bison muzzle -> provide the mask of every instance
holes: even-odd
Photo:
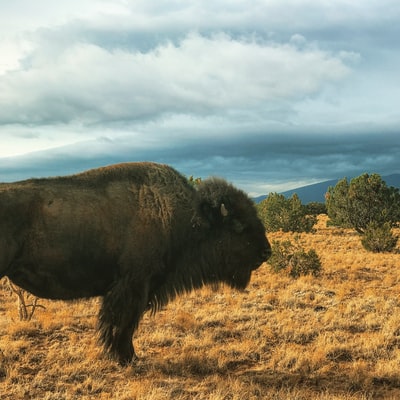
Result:
[[[0,185],[0,278],[6,276],[17,285],[39,297],[66,300],[103,296],[99,317],[99,329],[101,342],[112,357],[124,365],[136,358],[132,341],[132,337],[144,312],[148,310],[157,311],[177,295],[210,284],[226,283],[234,288],[244,289],[249,282],[252,271],[260,266],[271,255],[271,248],[252,201],[244,193],[221,179],[209,178],[194,188],[186,178],[169,166],[153,163],[125,163],[97,169],[70,176],[42,179],[35,179]]]

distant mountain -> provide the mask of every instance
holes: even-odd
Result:
[[[281,193],[286,197],[291,197],[295,193],[298,195],[302,203],[305,204],[312,202],[318,202],[323,203],[325,200],[325,194],[327,191],[329,186],[335,186],[338,181],[343,178],[338,179],[330,180],[289,190]],[[400,189],[400,174],[394,174],[386,176],[381,176],[388,186],[396,187]],[[254,198],[254,202],[258,203],[265,199],[268,195],[262,195]]]

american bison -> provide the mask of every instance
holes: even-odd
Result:
[[[103,296],[99,317],[100,339],[109,354],[123,365],[136,358],[131,338],[144,312],[148,310],[156,311],[177,295],[208,284],[226,283],[234,288],[244,289],[249,282],[252,272],[270,256],[271,248],[252,202],[244,193],[222,179],[210,178],[194,187],[179,173],[167,165],[145,162],[120,164],[87,171],[76,175],[43,179],[32,179],[14,183],[0,184],[0,278],[7,275],[11,281],[39,297],[65,300]]]

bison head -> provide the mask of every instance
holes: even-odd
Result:
[[[211,178],[205,181],[199,185],[198,190],[200,201],[200,209],[203,216],[209,222],[208,231],[209,238],[212,242],[214,247],[212,264],[216,270],[214,272],[218,281],[222,281],[234,288],[243,289],[248,285],[252,271],[256,269],[271,256],[271,247],[266,237],[265,229],[257,214],[254,204],[245,193],[235,188],[222,179]]]

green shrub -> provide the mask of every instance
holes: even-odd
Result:
[[[363,236],[361,242],[364,248],[369,251],[376,252],[388,252],[392,251],[395,247],[397,243],[398,237],[394,236],[391,230],[390,224],[388,223],[381,225],[375,222],[371,222],[367,227]]]
[[[273,241],[272,246],[272,255],[268,262],[274,272],[286,271],[291,277],[296,278],[302,275],[309,275],[318,276],[321,271],[322,267],[319,257],[314,249],[310,249],[308,252],[299,244],[297,238],[294,245],[290,240],[281,241]]]
[[[259,215],[265,226],[268,232],[272,232],[281,230],[284,232],[313,232],[313,227],[317,221],[317,217],[314,215],[308,215],[306,207],[301,202],[296,193],[292,197],[287,199],[284,195],[276,193],[270,193],[267,198],[257,205]]]
[[[346,178],[342,179],[333,187],[329,187],[326,196],[326,203],[330,224],[346,228],[354,228],[359,234],[364,234],[368,225],[372,222],[379,224],[381,226],[387,222],[392,227],[397,226],[400,220],[400,193],[398,188],[387,186],[385,181],[377,174],[364,174],[352,179],[349,184]]]

